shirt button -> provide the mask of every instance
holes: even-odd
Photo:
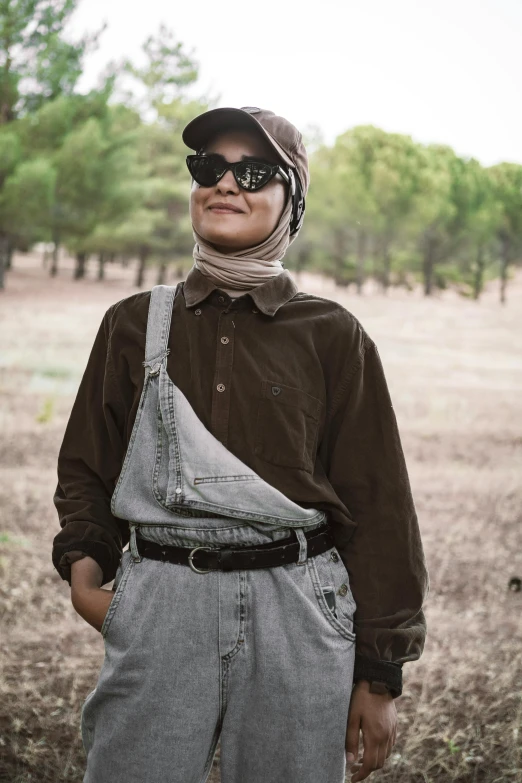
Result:
[[[344,596],[347,594],[348,590],[348,588],[346,584],[342,584],[339,588],[338,590],[338,594],[342,596]]]
[[[339,560],[339,555],[334,551],[333,551],[330,556],[330,560],[334,562],[338,562]]]
[[[197,316],[201,315],[202,311],[200,308],[196,308],[194,312],[196,316]]]
[[[229,342],[229,338],[225,336],[221,337],[221,343],[226,344],[230,343]]]
[[[225,389],[226,388],[224,384],[221,383],[216,386],[218,392],[223,392]]]
[[[220,295],[218,298],[218,300],[220,303],[224,303],[225,302],[225,298],[224,297]]]

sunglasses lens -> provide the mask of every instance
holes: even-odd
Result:
[[[236,176],[239,185],[246,190],[254,191],[261,188],[270,180],[272,175],[271,168],[261,162],[251,161],[246,161],[236,166]]]
[[[210,156],[196,156],[190,159],[189,168],[191,174],[197,183],[205,187],[209,187],[216,184],[223,170],[223,165],[218,158]]]
[[[189,170],[194,180],[203,187],[211,187],[217,183],[227,168],[226,160],[222,156],[216,155],[196,155],[188,158],[187,162]],[[248,191],[254,191],[258,190],[268,183],[273,176],[272,167],[261,161],[244,161],[234,165],[237,184],[242,188]]]

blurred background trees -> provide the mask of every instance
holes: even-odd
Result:
[[[198,82],[198,63],[164,25],[143,43],[144,63],[138,67],[128,60],[111,64],[95,89],[83,95],[76,88],[85,61],[105,28],[74,42],[65,40],[63,29],[78,0],[0,0],[0,289],[12,262],[13,250],[26,251],[37,245],[45,247],[44,260],[52,277],[59,273],[60,248],[76,258],[74,277],[80,281],[94,260],[96,278],[103,282],[106,262],[133,263],[136,287],[143,286],[146,267],[155,267],[157,283],[166,282],[169,266],[181,277],[191,267],[193,241],[188,208],[190,182],[181,132],[188,120],[217,103],[210,96],[191,97]],[[332,145],[325,144],[317,127],[310,130],[309,146],[311,181],[304,224],[299,240],[291,246],[283,262],[289,269],[315,271],[331,276],[337,284],[364,293],[370,280],[385,294],[392,285],[412,288],[420,284],[426,296],[450,286],[477,300],[487,281],[498,277],[501,303],[506,301],[506,289],[512,268],[522,262],[522,166],[506,162],[485,169],[476,159],[459,157],[449,146],[419,144],[410,137],[366,125],[345,130]]]

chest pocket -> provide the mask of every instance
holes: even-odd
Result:
[[[261,398],[258,405],[255,438],[254,453],[262,459],[277,465],[313,472],[322,404],[320,400],[300,389],[272,380],[263,380],[261,386]]]

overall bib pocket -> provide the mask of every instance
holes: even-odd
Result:
[[[128,581],[130,573],[134,564],[130,550],[126,550],[123,554],[115,576],[114,585],[114,594],[103,622],[100,632],[105,640],[109,629]]]
[[[319,606],[324,616],[331,626],[342,636],[351,641],[355,640],[354,624],[353,620],[356,606],[350,587],[348,573],[335,547],[328,551],[307,560],[316,598]]]
[[[302,390],[276,381],[265,379],[261,385],[261,398],[258,405],[254,451],[263,460],[282,466],[304,470],[311,473],[314,468],[322,401]]]

